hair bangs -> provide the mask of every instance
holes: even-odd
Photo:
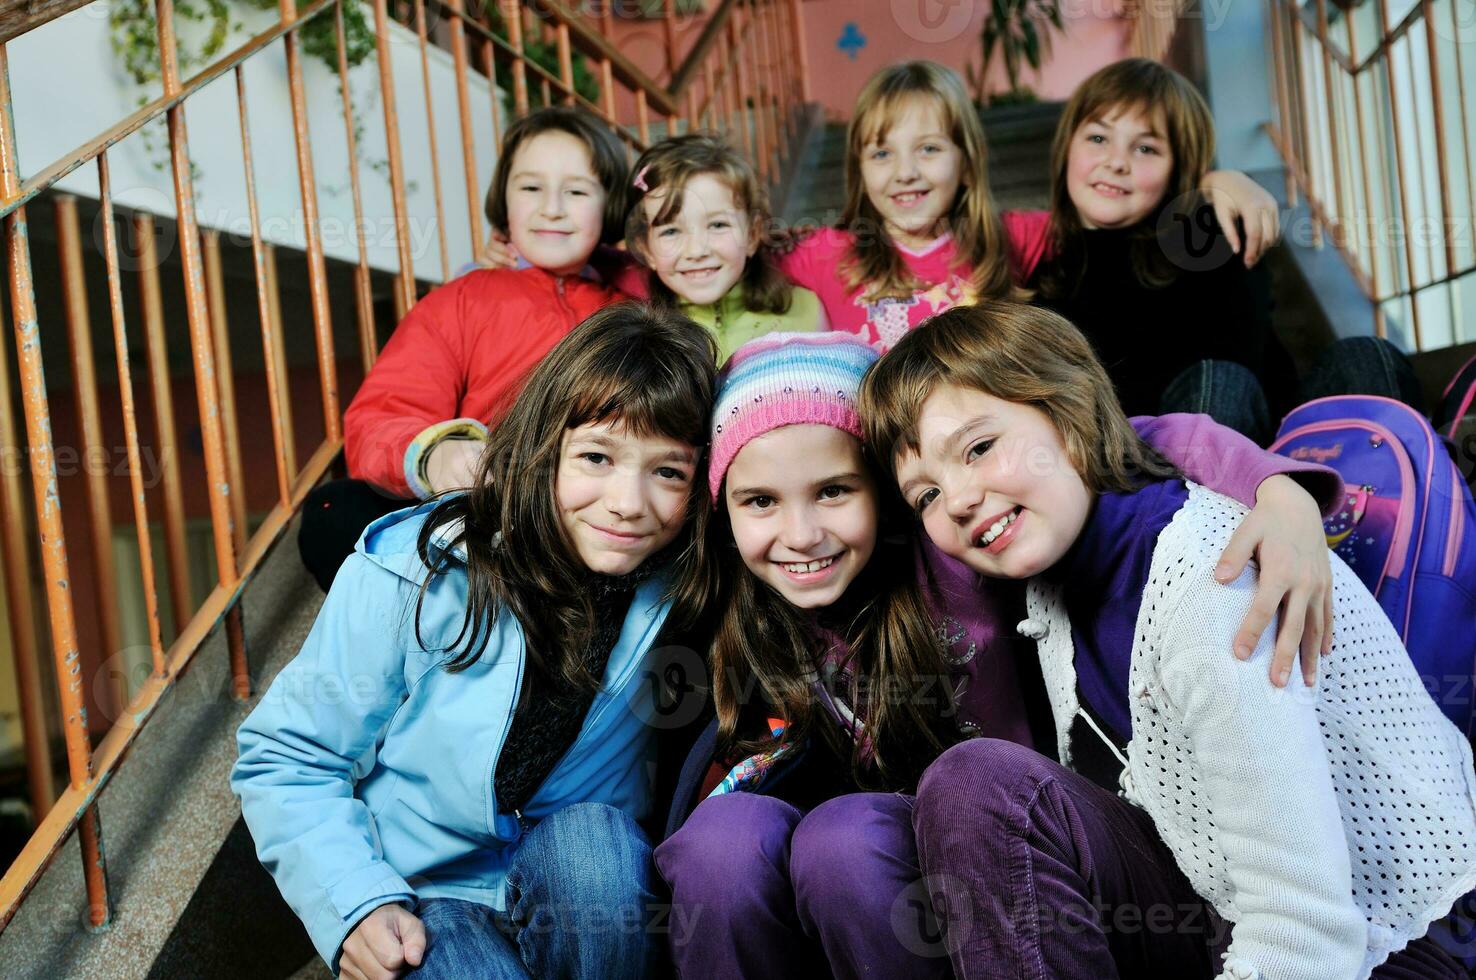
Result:
[[[706,442],[709,406],[692,395],[692,383],[651,351],[638,349],[625,352],[622,363],[600,377],[589,378],[571,402],[565,429],[587,424],[617,423],[642,436],[663,436],[698,447]]]

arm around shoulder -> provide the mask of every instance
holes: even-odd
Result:
[[[1254,568],[1226,586],[1214,583],[1205,568],[1187,573],[1195,576],[1165,618],[1158,639],[1158,677],[1162,701],[1191,743],[1200,793],[1210,816],[1214,846],[1221,852],[1229,881],[1234,927],[1226,967],[1241,965],[1263,980],[1319,980],[1357,977],[1366,956],[1366,920],[1353,899],[1348,847],[1316,712],[1317,690],[1296,683],[1276,689],[1266,675],[1272,647],[1268,633],[1247,662],[1226,657],[1224,650],[1249,605],[1256,585]]]

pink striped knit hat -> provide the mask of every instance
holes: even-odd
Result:
[[[818,333],[772,333],[744,344],[731,355],[720,376],[711,437],[709,476],[711,496],[716,505],[724,475],[739,451],[752,439],[786,425],[817,424],[832,426],[862,439],[862,427],[855,403],[863,376],[880,354],[847,331]]]

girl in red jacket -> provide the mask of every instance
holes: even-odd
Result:
[[[626,154],[613,132],[591,114],[569,107],[551,107],[527,115],[507,129],[484,209],[493,227],[516,243],[522,259],[517,269],[477,270],[434,289],[400,322],[348,408],[344,422],[345,454],[350,479],[321,486],[307,501],[298,543],[303,560],[325,591],[365,526],[381,515],[446,490],[468,486],[490,424],[506,410],[524,377],[561,338],[589,315],[623,296],[594,273],[587,260],[600,243],[618,241],[623,230],[628,166]]]

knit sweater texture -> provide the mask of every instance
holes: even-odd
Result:
[[[1228,645],[1252,600],[1257,574],[1253,565],[1229,586],[1215,583],[1212,568],[1246,509],[1192,483],[1187,501],[1158,535],[1135,628],[1126,686],[1132,730],[1121,786],[1125,799],[1145,809],[1195,891],[1234,925],[1223,980],[1363,980],[1391,954],[1422,934],[1476,883],[1476,788],[1470,746],[1429,697],[1392,627],[1367,589],[1336,555],[1332,556],[1335,633],[1332,655],[1322,658],[1316,687],[1273,688],[1267,676],[1276,630],[1267,631],[1249,661],[1231,657]],[[1073,764],[1072,726],[1079,712],[1074,629],[1059,585],[1037,576],[1027,590],[1028,619],[1020,628],[1036,636],[1063,765]]]

